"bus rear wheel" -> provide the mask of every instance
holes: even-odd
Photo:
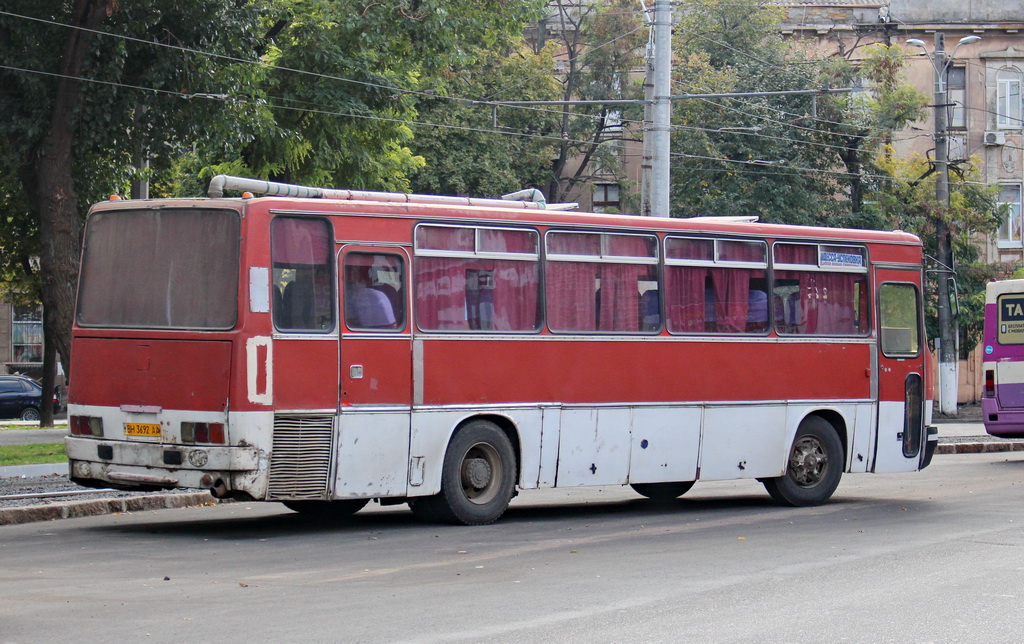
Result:
[[[315,500],[295,500],[282,502],[285,507],[312,519],[323,520],[335,520],[350,517],[367,505],[369,499],[352,499],[348,500],[325,501]]]
[[[687,482],[644,483],[631,484],[631,488],[639,494],[649,499],[662,502],[673,500],[683,495],[693,487],[694,483],[692,480]]]
[[[483,420],[475,420],[462,427],[450,441],[444,460],[440,494],[414,500],[410,505],[416,515],[425,520],[468,525],[486,525],[494,522],[505,512],[515,491],[516,469],[515,452],[507,435],[496,424]]]
[[[780,477],[769,478],[762,481],[769,494],[779,503],[797,507],[819,505],[830,498],[840,482],[843,469],[843,448],[837,433],[830,423],[817,416],[809,416],[801,422],[791,449],[785,474]]]

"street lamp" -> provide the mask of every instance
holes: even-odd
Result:
[[[939,333],[939,395],[940,410],[943,414],[955,416],[957,408],[958,362],[955,352],[957,331],[955,319],[951,312],[949,295],[953,269],[953,256],[950,235],[947,223],[941,213],[935,219],[938,261],[937,306]],[[934,36],[934,53],[928,53],[925,42],[919,39],[907,39],[907,44],[922,48],[932,65],[935,73],[934,108],[935,138],[936,199],[939,209],[949,208],[949,174],[948,170],[947,99],[946,75],[959,46],[979,41],[981,37],[973,35],[961,38],[952,52],[946,57],[943,32],[936,32]]]

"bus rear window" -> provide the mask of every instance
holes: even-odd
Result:
[[[240,221],[238,213],[230,210],[169,209],[102,211],[91,216],[86,229],[79,290],[77,319],[79,326],[107,327],[223,330],[233,328],[237,318]]]
[[[1019,293],[1006,293],[998,297],[997,303],[996,340],[1001,345],[1017,345],[1024,344],[1024,296]]]

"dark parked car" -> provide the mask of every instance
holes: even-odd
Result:
[[[23,420],[39,420],[42,394],[42,389],[40,385],[31,379],[22,376],[8,375],[1,375],[0,380],[0,418],[19,418]]]

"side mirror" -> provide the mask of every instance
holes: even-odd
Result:
[[[955,319],[959,314],[959,305],[957,283],[955,277],[950,277],[947,282],[948,286],[948,294],[951,317]]]

